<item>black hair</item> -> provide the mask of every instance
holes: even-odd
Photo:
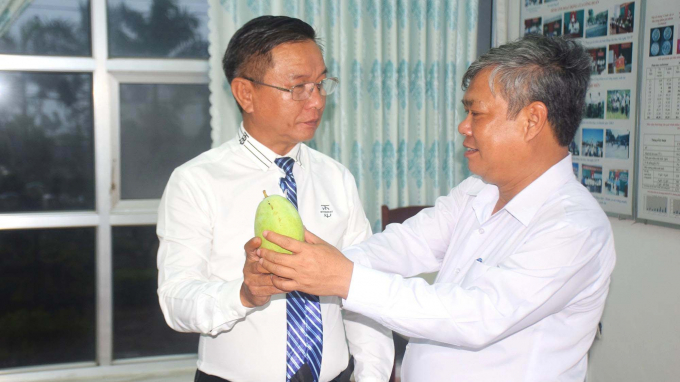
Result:
[[[522,109],[532,102],[539,101],[544,103],[548,110],[548,120],[560,145],[567,146],[572,142],[582,118],[586,92],[589,84],[591,57],[579,43],[560,37],[549,37],[533,34],[529,34],[515,41],[492,49],[477,60],[469,67],[464,75],[462,85],[463,90],[467,89],[474,77],[485,69],[490,68],[489,84],[491,91],[495,96],[494,87],[496,83],[503,98],[508,102],[508,119],[514,119]]]
[[[315,30],[307,23],[299,19],[283,16],[261,16],[246,22],[232,37],[225,52],[222,62],[224,72],[229,83],[236,77],[248,77],[260,82],[266,71],[272,64],[271,50],[277,46],[285,43],[300,42],[311,40],[318,44]]]

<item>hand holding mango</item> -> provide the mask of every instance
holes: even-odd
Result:
[[[304,228],[299,213],[295,207],[287,198],[276,195],[269,196],[263,191],[265,199],[258,205],[255,218],[255,236],[259,237],[262,241],[261,247],[281,253],[291,254],[291,252],[265,239],[262,235],[264,230],[275,232],[281,235],[287,236],[300,241],[304,241]]]

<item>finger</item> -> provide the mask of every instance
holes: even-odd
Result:
[[[273,284],[277,289],[282,290],[288,292],[292,291],[297,290],[298,284],[296,281],[290,279],[284,278],[277,276],[272,276],[272,280]]]
[[[269,261],[265,258],[260,260],[262,266],[270,273],[283,277],[288,278],[292,278],[298,274],[294,269],[278,264]]]
[[[258,260],[255,264],[256,268],[255,267],[256,272],[264,274],[270,274],[269,271],[268,271],[261,265],[259,261],[259,257],[258,256]]]
[[[261,297],[271,296],[277,294],[287,293],[287,291],[282,290],[276,287],[272,284],[269,286],[251,288],[251,293],[256,296]]]
[[[294,253],[300,252],[302,247],[303,242],[301,242],[286,236],[278,234],[272,231],[264,231],[263,235],[266,239],[275,244]]]
[[[259,259],[266,259],[270,262],[278,265],[282,265],[291,268],[295,268],[296,263],[297,259],[295,255],[285,254],[265,248],[261,248],[257,250]]]
[[[305,232],[304,234],[305,240],[307,243],[314,244],[320,244],[325,243],[324,241],[317,236],[312,233],[305,228]]]
[[[270,273],[265,273],[267,274],[260,274],[256,276],[253,276],[249,281],[250,286],[254,288],[271,287],[273,286],[272,280],[272,276],[274,276]]]
[[[244,247],[246,254],[254,253],[260,246],[261,244],[261,239],[258,237],[252,237],[244,246]]]
[[[265,269],[259,262],[259,258],[256,259],[258,260],[248,261],[246,264],[244,268],[247,273],[254,276],[264,275],[268,275],[271,273]]]

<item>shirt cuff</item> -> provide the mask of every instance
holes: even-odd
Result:
[[[225,284],[218,294],[217,311],[214,318],[213,323],[215,327],[213,331],[217,330],[219,332],[220,327],[227,323],[235,321],[243,318],[255,308],[249,308],[244,306],[241,301],[240,294],[241,286],[243,282],[243,278],[229,281]]]
[[[363,314],[378,321],[378,317],[389,300],[391,277],[390,275],[364,266],[355,262],[354,265],[347,299],[343,299],[343,308],[359,313]]]
[[[357,246],[351,246],[342,250],[343,255],[351,261],[356,264],[360,264],[365,267],[372,268],[369,260],[362,249]]]

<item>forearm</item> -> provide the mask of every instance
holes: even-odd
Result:
[[[160,244],[158,255],[159,280],[158,289],[159,302],[167,323],[175,330],[182,332],[196,332],[206,334],[215,334],[232,328],[242,318],[251,310],[243,306],[240,297],[240,291],[243,281],[242,277],[226,280],[210,280],[207,257],[194,247],[183,243],[179,238],[171,236],[164,232],[159,232]]]
[[[160,279],[158,292],[160,305],[166,321],[172,329],[182,332],[195,332],[214,335],[223,331],[230,330],[238,321],[243,319],[252,309],[243,306],[240,296],[240,291],[243,279],[238,279],[227,281],[210,281],[198,277],[192,278],[185,275],[170,279]]]
[[[370,268],[385,272],[394,273],[407,277],[437,271],[440,266],[440,262],[432,252],[423,239],[418,237],[411,228],[403,225],[392,225],[385,231],[370,238],[361,244],[346,248],[342,251],[345,256],[354,262]]]
[[[451,191],[449,195],[438,198],[435,203],[434,207],[424,209],[414,216],[407,220],[402,224],[389,224],[382,233],[374,235],[363,243],[344,249],[343,253],[352,260],[370,268],[386,272],[394,273],[407,277],[438,271],[449,244],[453,229],[458,220],[464,192],[457,187]]]
[[[355,264],[348,298],[344,303],[344,308],[367,316],[389,328],[410,337],[421,338],[473,349],[479,349],[521,330],[562,309],[596,278],[599,272],[599,261],[594,258],[584,258],[579,261],[556,268],[540,269],[511,269],[485,265],[476,261],[464,279],[458,283],[441,282],[431,285],[419,278],[405,279],[400,276],[369,269]]]
[[[355,362],[355,366],[354,375],[357,382],[378,381],[383,382],[388,381],[390,376],[394,359],[394,345],[391,331],[373,320],[367,317],[354,312],[343,310],[343,315],[345,327],[350,353],[354,356]]]

